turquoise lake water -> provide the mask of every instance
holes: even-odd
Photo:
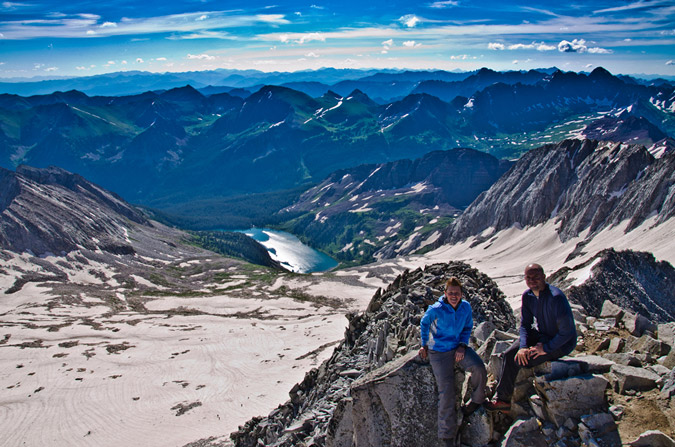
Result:
[[[299,273],[306,273],[326,271],[338,266],[338,262],[329,256],[304,244],[295,236],[289,233],[281,231],[262,228],[252,228],[241,232],[253,238],[267,248],[272,258],[278,261],[291,271]]]

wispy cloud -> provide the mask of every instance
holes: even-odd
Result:
[[[225,35],[221,30],[241,27],[267,25],[277,26],[292,23],[282,14],[256,14],[248,15],[237,12],[225,11],[210,11],[141,18],[128,17],[116,22],[100,22],[101,16],[94,14],[58,14],[46,15],[42,18],[38,19],[14,21],[0,21],[0,30],[4,35],[4,39],[30,39],[43,37],[60,38],[72,38],[92,36],[98,37],[120,35],[171,33],[192,33],[190,38],[219,38]]]
[[[430,8],[441,9],[458,6],[459,2],[455,0],[446,0],[444,1],[437,1],[432,3],[428,5]]]

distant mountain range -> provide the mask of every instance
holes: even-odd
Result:
[[[399,100],[381,104],[359,89],[345,94],[330,90],[317,98],[291,88],[268,85],[250,94],[213,93],[207,96],[190,86],[129,96],[88,96],[76,90],[35,96],[0,95],[0,166],[13,170],[20,163],[42,168],[53,165],[75,172],[121,195],[128,201],[167,210],[183,204],[196,204],[255,193],[272,193],[316,184],[337,170],[404,159],[415,159],[433,151],[467,146],[503,158],[516,158],[531,148],[588,132],[595,138],[632,142],[668,151],[675,133],[675,92],[669,83],[647,86],[631,79],[615,77],[600,67],[589,74],[538,71],[497,73],[486,69],[470,74],[438,72],[373,73],[362,82],[374,84],[414,83],[418,92],[405,95]],[[327,80],[348,73],[324,71]],[[181,213],[190,216],[191,208],[182,206]]]

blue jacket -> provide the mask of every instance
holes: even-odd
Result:
[[[545,352],[549,353],[562,349],[569,352],[576,346],[577,334],[573,315],[568,300],[561,290],[548,284],[538,297],[529,289],[523,293],[522,300],[520,335],[520,348],[532,346],[538,342],[542,342]]]
[[[442,352],[447,352],[455,349],[461,344],[468,345],[471,332],[473,326],[472,311],[469,301],[461,300],[456,310],[449,304],[445,300],[444,294],[439,300],[428,308],[420,323],[422,346],[427,346],[432,350]],[[429,336],[431,333],[431,340]]]

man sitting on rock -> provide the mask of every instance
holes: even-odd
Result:
[[[529,264],[525,270],[525,281],[529,289],[522,294],[520,337],[504,354],[501,376],[496,391],[494,399],[485,405],[488,410],[510,410],[513,391],[517,374],[520,367],[532,367],[567,355],[576,348],[577,336],[573,315],[568,300],[561,290],[547,283],[543,268],[537,264]]]
[[[455,276],[446,281],[445,294],[439,300],[428,308],[420,323],[422,344],[419,354],[422,359],[429,358],[436,381],[439,395],[438,412],[438,435],[445,447],[454,447],[457,427],[455,392],[455,377],[454,368],[456,363],[464,370],[471,373],[471,384],[473,391],[471,402],[464,409],[464,414],[469,414],[485,401],[486,371],[484,363],[474,350],[468,346],[470,335],[473,327],[472,310],[468,301],[462,299],[463,289],[461,283]]]

